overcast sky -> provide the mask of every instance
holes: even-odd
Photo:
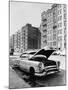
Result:
[[[34,26],[39,27],[41,22],[41,14],[42,12],[47,10],[47,9],[51,8],[51,5],[53,4],[47,4],[43,3],[45,4],[39,3],[34,3],[20,2],[10,2],[10,35],[11,35],[17,31],[17,30],[21,29],[22,26],[26,25],[26,23],[29,23],[33,25]]]

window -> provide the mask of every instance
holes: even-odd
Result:
[[[60,20],[62,20],[62,16],[60,16]]]
[[[53,43],[54,47],[56,45],[56,41],[54,41]]]
[[[58,29],[59,27],[59,22],[58,24]]]
[[[47,40],[49,40],[49,36],[47,36]]]
[[[59,4],[57,6],[59,9]]]
[[[62,9],[58,10],[58,14],[59,16],[62,12]]]
[[[48,36],[46,35],[42,36],[45,38]]]
[[[62,9],[60,9],[59,14],[63,13],[62,12]]]
[[[64,28],[64,34],[66,34],[66,28]]]
[[[47,44],[48,45],[49,45],[48,41]]]
[[[59,18],[58,16],[58,20],[59,22]]]
[[[47,24],[44,24],[43,27],[47,26]]]
[[[58,19],[58,21],[62,20],[62,16],[59,16]]]
[[[61,27],[62,27],[62,22],[60,23],[58,23],[58,28]]]
[[[53,25],[53,29],[57,28],[56,24],[54,27]]]
[[[58,41],[61,41],[62,40],[62,36],[59,36],[58,39]]]
[[[50,30],[50,35],[52,32],[52,30]]]
[[[56,38],[56,34],[53,34],[53,40],[57,39]]]
[[[66,14],[64,14],[64,19],[66,19]]]
[[[52,36],[51,35],[50,40],[52,40]]]
[[[43,43],[47,43],[46,39],[45,41],[44,39]]]
[[[58,11],[58,16],[59,14],[59,9]]]
[[[60,27],[62,27],[62,23],[60,23]]]
[[[54,29],[53,31],[54,35],[56,33],[56,29]]]
[[[58,34],[62,34],[62,29],[60,29],[59,31],[58,29]]]
[[[43,19],[42,21],[47,21],[47,19]]]
[[[64,3],[64,12],[66,12],[66,5]]]
[[[49,33],[47,30],[47,35]]]
[[[52,46],[52,42],[50,42],[50,46]]]
[[[62,5],[60,3],[59,5],[60,9]]]
[[[66,21],[64,21],[64,26],[66,26]]]
[[[61,4],[58,4],[58,8],[61,8]]]
[[[46,28],[44,31],[43,29],[43,32],[47,32]]]

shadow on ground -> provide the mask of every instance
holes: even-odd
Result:
[[[61,72],[54,74],[49,75],[47,76],[41,77],[41,78],[36,76],[32,77],[27,73],[26,73],[19,68],[14,68],[14,70],[18,76],[22,79],[32,87],[39,87],[52,86],[60,86],[65,85],[65,72],[62,70]]]

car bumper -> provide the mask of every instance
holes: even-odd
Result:
[[[54,69],[51,69],[47,71],[45,71],[45,69],[40,73],[41,72],[37,73],[36,71],[35,76],[46,76],[47,75],[56,73],[60,71],[60,69],[56,69],[58,68]]]
[[[35,76],[41,76],[39,77],[47,75],[46,74],[46,72],[44,71],[40,73],[39,71],[39,73],[37,72],[36,71]]]
[[[51,74],[53,74],[58,72],[60,71],[53,71],[51,72],[50,72],[46,73],[48,72],[39,73],[35,73],[35,76],[45,76]]]

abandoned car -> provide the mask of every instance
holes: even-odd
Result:
[[[49,57],[55,50],[49,50],[51,49],[48,50],[42,49],[40,50],[34,54],[34,56],[27,60],[24,60],[21,58],[18,64],[21,69],[26,72],[30,73],[32,75],[40,76],[44,76],[50,74],[56,73],[59,72],[60,68],[59,69],[60,65],[60,62],[58,61],[50,60],[48,59]]]

